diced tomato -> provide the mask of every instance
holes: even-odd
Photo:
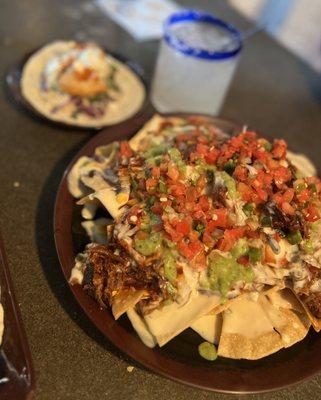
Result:
[[[193,213],[193,218],[196,220],[202,220],[206,217],[205,213],[201,210],[198,210]]]
[[[172,201],[168,200],[166,201],[162,201],[160,204],[160,206],[164,209],[168,206],[172,206]]]
[[[170,192],[173,196],[180,196],[185,195],[186,191],[186,187],[182,183],[178,182],[174,184],[172,184],[169,186]]]
[[[283,195],[283,201],[288,202],[290,203],[292,200],[294,196],[294,189],[290,188],[286,190]]]
[[[281,205],[283,201],[283,196],[281,192],[278,192],[274,194],[273,197],[274,202],[278,205]]]
[[[273,148],[272,153],[274,157],[280,159],[284,158],[286,154],[287,146],[286,142],[283,140],[275,140]]]
[[[164,222],[164,228],[166,232],[170,235],[172,241],[176,243],[180,242],[183,238],[183,234],[178,232],[177,231],[166,219]]]
[[[308,201],[310,199],[311,193],[310,189],[306,188],[307,189],[303,189],[300,193],[299,192],[296,196],[298,200],[300,203],[304,203]]]
[[[207,144],[209,141],[207,137],[203,134],[202,135],[202,131],[198,128],[196,128],[194,132],[195,132],[195,136],[198,142],[203,144]]]
[[[180,252],[183,256],[189,260],[192,260],[197,255],[201,252],[203,252],[204,248],[202,244],[199,240],[188,243],[184,242],[184,240],[181,240],[178,244],[178,248]]]
[[[130,147],[128,142],[126,141],[121,141],[120,144],[120,152],[121,156],[123,156],[129,158],[133,155],[133,153]]]
[[[154,193],[154,192],[156,188],[158,183],[157,179],[153,178],[150,178],[146,180],[146,189],[149,194]]]
[[[289,215],[294,215],[295,213],[295,209],[290,205],[291,204],[287,202],[283,202],[281,207],[284,212],[285,213]]]
[[[209,150],[209,152],[204,156],[205,160],[208,164],[214,164],[218,158],[220,153],[219,150],[212,148],[214,149]]]
[[[225,209],[215,209],[213,213],[213,219],[209,220],[207,224],[207,229],[206,227],[207,232],[212,233],[217,227],[222,228],[226,228],[228,223],[228,218],[227,210]]]
[[[199,198],[199,204],[202,210],[204,211],[208,211],[210,208],[210,204],[208,199],[207,196],[203,195]]]
[[[270,157],[268,157],[265,162],[270,171],[272,171],[276,170],[279,166],[279,162],[275,160]],[[265,154],[263,151],[262,154]]]
[[[239,227],[231,229],[225,231],[228,236],[232,238],[236,239],[236,240],[241,238],[244,237],[245,232],[247,228],[245,227]],[[224,235],[225,237],[225,232]]]
[[[241,196],[244,201],[247,202],[251,201],[253,198],[253,191],[249,186],[242,182],[241,182],[237,184],[237,189]]]
[[[246,168],[242,166],[238,165],[235,169],[233,173],[234,178],[238,180],[238,181],[245,182],[247,180],[248,176],[248,172],[247,168]]]
[[[261,175],[265,186],[270,186],[272,183],[273,179],[271,175],[267,173],[265,173],[261,171],[260,170],[259,175],[261,180]],[[262,176],[261,174],[262,172]]]
[[[189,247],[192,252],[194,256],[202,250],[203,250],[203,246],[201,242],[198,240],[194,241],[189,243]]]
[[[251,182],[251,186],[256,189],[262,188],[263,184],[263,182],[261,182],[261,181],[257,179],[253,179]]]
[[[177,181],[179,177],[179,171],[176,165],[172,162],[171,161],[168,165],[168,169],[167,174],[173,181]]]
[[[237,261],[238,263],[243,265],[245,266],[249,265],[249,258],[247,256],[243,256],[237,259]]]
[[[192,134],[190,133],[184,133],[186,134],[181,134],[176,136],[175,139],[176,143],[185,142],[191,139]]]
[[[236,228],[225,230],[223,239],[220,243],[219,246],[219,250],[224,251],[230,251],[238,239],[242,238],[245,234],[246,228],[244,227],[239,227],[237,228]]]
[[[260,188],[257,188],[256,191],[259,199],[263,201],[264,202],[266,202],[268,198],[268,193],[264,190]]]
[[[189,249],[189,245],[183,241],[180,241],[178,244],[178,248],[180,253],[186,258],[189,260],[191,260],[192,259],[194,255],[190,248]]]
[[[191,220],[190,218],[186,218],[181,221],[178,221],[173,224],[177,231],[178,232],[184,235],[188,235],[191,230]]]
[[[194,230],[191,230],[188,235],[189,238],[191,242],[196,241],[198,241],[199,235],[197,234],[199,233]]]
[[[159,202],[155,202],[151,208],[151,210],[154,214],[161,215],[163,213],[163,209],[160,203]]]
[[[206,267],[206,255],[204,251],[200,251],[192,260],[191,262],[191,266],[194,268],[203,269]]]
[[[160,175],[160,168],[155,166],[153,167],[152,168],[152,175],[155,179],[159,179]]]
[[[193,206],[194,205],[198,196],[197,191],[197,189],[193,186],[188,186],[186,190],[186,201],[189,202],[193,202]]]
[[[304,212],[304,217],[306,221],[312,222],[316,221],[320,219],[320,215],[318,210],[316,206],[312,204],[310,204]]]
[[[217,218],[216,220],[217,226],[223,228],[227,227],[228,223],[228,213],[227,209],[223,208],[219,209],[214,210],[214,214],[215,214]]]
[[[205,156],[208,152],[209,149],[207,145],[200,143],[198,143],[196,147],[196,153],[201,154],[199,155],[203,155]]]
[[[126,218],[129,223],[131,222],[130,219],[132,216],[136,216],[137,217],[140,213],[141,211],[139,207],[135,206],[134,207],[133,206],[127,215],[127,218]],[[136,223],[136,225],[140,225],[140,221],[138,220]]]
[[[191,162],[194,162],[200,158],[200,155],[199,154],[195,152],[191,152],[189,158]]]
[[[205,188],[207,184],[207,180],[205,174],[201,175],[197,181],[196,186],[199,192],[200,192]]]
[[[282,166],[278,165],[277,169],[273,171],[273,175],[275,183],[278,188],[282,188],[282,185],[290,180],[292,176],[290,169],[286,168]]]

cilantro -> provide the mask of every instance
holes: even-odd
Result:
[[[205,227],[204,225],[199,223],[199,224],[196,225],[194,229],[200,234],[202,235],[204,233]]]
[[[236,167],[235,163],[231,160],[229,160],[224,166],[224,171],[226,172],[230,175],[232,175]]]
[[[119,86],[115,81],[115,76],[118,70],[118,69],[116,66],[112,65],[110,65],[110,72],[106,79],[106,85],[111,89],[117,92],[119,92],[121,91]]]

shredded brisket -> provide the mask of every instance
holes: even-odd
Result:
[[[111,304],[112,297],[120,291],[132,288],[148,291],[150,298],[155,299],[161,296],[166,298],[166,291],[165,282],[161,276],[155,271],[151,265],[141,266],[131,259],[125,250],[114,243],[109,245],[96,245],[89,247],[86,251],[88,259],[85,271],[83,287],[91,296],[95,298],[103,308]]]
[[[307,225],[303,219],[301,214],[297,213],[294,215],[289,215],[284,213],[274,202],[270,201],[261,206],[263,212],[271,218],[272,227],[275,229],[280,230],[285,233],[292,232],[298,230],[301,232],[303,238],[307,237]]]

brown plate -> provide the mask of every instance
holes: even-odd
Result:
[[[141,342],[125,316],[116,322],[109,310],[102,310],[93,299],[86,295],[79,285],[69,286],[77,300],[89,318],[103,333],[107,338],[125,353],[134,359],[155,372],[180,382],[201,388],[226,393],[254,393],[275,390],[304,380],[321,370],[321,335],[316,334],[312,329],[304,340],[289,348],[257,361],[239,360],[233,360],[220,357],[214,362],[209,362],[201,358],[198,354],[197,346],[204,340],[192,330],[188,329],[161,348],[150,349]],[[79,157],[84,155],[91,156],[97,146],[108,143],[114,140],[132,136],[139,127],[131,126],[101,132],[90,140],[74,158],[65,172],[59,188],[56,200],[54,224],[56,247],[63,272],[68,282],[74,262],[75,255],[82,250],[88,241],[80,225],[80,211],[68,191],[66,177],[72,166]],[[212,122],[231,135],[241,129],[235,124],[224,119],[207,117]]]
[[[30,399],[34,389],[34,376],[30,353],[19,309],[14,295],[12,283],[1,237],[0,235],[0,274],[1,300],[4,310],[4,332],[2,344],[0,348],[0,398],[10,400]]]
[[[23,68],[28,59],[43,46],[41,46],[36,49],[28,53],[15,65],[11,67],[6,76],[6,80],[7,86],[14,100],[26,110],[36,117],[56,127],[71,129],[95,131],[100,130],[107,126],[109,127],[114,125],[108,125],[97,127],[89,127],[76,125],[53,120],[47,117],[34,108],[25,98],[22,93],[20,84]],[[109,54],[124,64],[132,70],[132,72],[136,74],[141,81],[145,89],[145,99],[139,111],[134,115],[123,121],[118,122],[116,125],[120,125],[129,120],[142,114],[149,105],[148,95],[147,97],[148,89],[147,80],[144,72],[141,66],[137,63],[117,53],[110,51],[102,46],[105,52]]]

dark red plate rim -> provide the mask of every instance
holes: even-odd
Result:
[[[95,127],[89,126],[82,126],[53,120],[47,117],[34,108],[25,98],[22,93],[20,84],[23,68],[28,59],[36,52],[44,46],[40,46],[35,49],[27,53],[23,58],[10,68],[6,76],[6,84],[14,100],[26,110],[34,116],[47,123],[53,126],[66,129],[93,131],[98,131],[104,128],[119,125],[136,117],[145,112],[146,108],[149,108],[148,89],[148,85],[144,70],[142,68],[139,64],[116,52],[108,50],[105,46],[101,47],[108,53],[131,69],[141,81],[145,89],[145,98],[141,107],[136,113],[128,118],[113,125],[104,125]]]
[[[162,348],[149,349],[142,343],[125,317],[116,322],[110,311],[100,309],[96,302],[84,293],[80,286],[69,286],[81,307],[90,319],[110,341],[122,351],[149,369],[166,377],[188,385],[217,392],[238,394],[267,392],[287,387],[309,378],[321,370],[321,336],[317,335],[312,329],[304,340],[289,348],[257,361],[237,360],[231,360],[220,357],[213,363],[201,359],[197,353],[197,346],[202,340],[189,329],[178,336]],[[54,233],[57,252],[65,278],[69,280],[71,270],[74,264],[75,250],[75,245],[73,241],[73,216],[75,208],[74,201],[68,191],[66,177],[72,166],[79,157],[85,155],[92,155],[97,146],[122,138],[127,138],[133,135],[139,128],[138,124],[128,124],[101,132],[90,140],[71,161],[64,174],[57,193],[54,216]],[[220,127],[228,130],[231,134],[240,130],[240,126],[228,120],[224,119],[201,115]],[[169,115],[184,116],[192,115],[179,113]]]

